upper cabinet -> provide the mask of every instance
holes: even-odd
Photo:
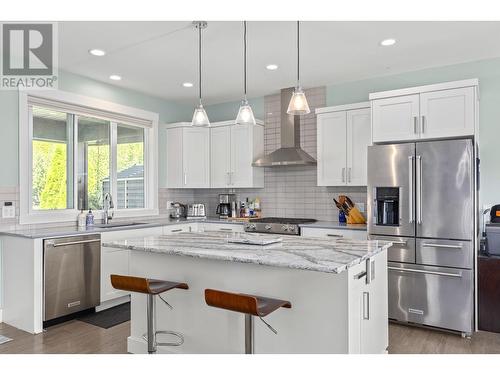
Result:
[[[264,129],[263,122],[258,120],[256,125],[235,125],[233,121],[218,122],[212,123],[210,127],[192,127],[190,123],[177,123],[167,125],[167,176],[166,187],[171,188],[256,188],[264,187],[264,168],[252,167],[252,162],[264,155]]]
[[[253,161],[263,156],[264,152],[264,129],[262,121],[257,121],[257,125],[236,125],[231,121],[225,122],[213,123],[210,129],[211,157],[210,161],[211,179],[211,187],[216,188],[257,188],[264,187],[264,169],[252,166]]]
[[[316,109],[317,119],[317,186],[341,186],[345,185],[358,186],[363,186],[367,184],[367,148],[371,143],[371,131],[369,102]]]
[[[169,125],[167,129],[167,148],[166,152],[167,156],[167,188],[205,188],[210,187],[210,134],[208,128],[198,127],[193,127],[188,123],[179,123]]]
[[[372,130],[374,143],[409,141],[421,139],[430,139],[449,138],[474,135],[476,126],[476,119],[478,95],[477,96],[478,79],[468,80],[375,93],[370,95],[372,114]]]

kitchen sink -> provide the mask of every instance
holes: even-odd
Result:
[[[98,224],[94,224],[94,227],[101,228],[107,228],[126,227],[141,225],[144,225],[149,223],[137,222],[120,222],[122,223],[118,223]]]

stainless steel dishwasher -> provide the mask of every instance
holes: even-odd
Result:
[[[101,259],[100,238],[100,234],[44,239],[44,295],[43,322],[97,306],[100,302],[100,263]]]

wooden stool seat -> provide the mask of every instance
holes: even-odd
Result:
[[[117,275],[111,275],[111,284],[116,289],[133,292],[155,295],[162,293],[175,288],[189,290],[188,284],[184,283],[174,282],[162,280],[142,278],[138,277]]]
[[[252,295],[232,293],[228,292],[210,289],[205,289],[205,297],[206,303],[210,306],[261,317],[264,317],[281,307],[287,308],[291,308],[291,303],[288,301],[264,297]]]
[[[156,331],[156,295],[171,309],[173,308],[160,294],[176,288],[185,290],[190,289],[186,283],[152,279],[130,276],[119,275],[111,274],[111,283],[114,288],[130,292],[142,293],[147,295],[147,331],[143,336],[147,343],[148,353],[153,355],[157,350],[157,346],[178,346],[184,344],[184,338],[181,333],[173,331]],[[178,340],[174,342],[157,342],[157,335],[169,335],[177,338]]]

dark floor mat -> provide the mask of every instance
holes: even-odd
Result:
[[[129,302],[111,308],[106,310],[89,314],[78,318],[78,320],[103,328],[107,329],[130,320],[130,302]]]

